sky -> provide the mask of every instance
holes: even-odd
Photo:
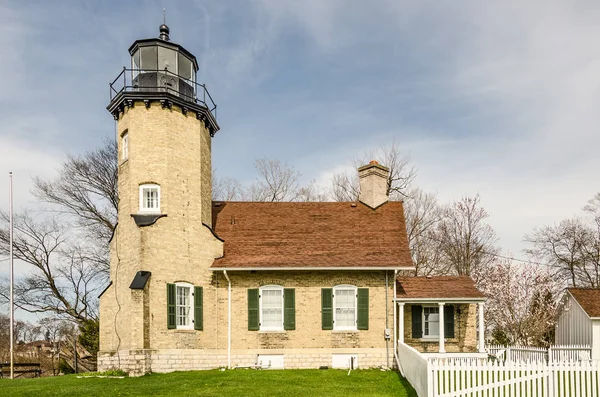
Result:
[[[252,182],[254,160],[261,157],[281,160],[301,172],[303,181],[327,185],[335,172],[353,169],[352,158],[395,140],[419,171],[415,184],[436,194],[443,204],[478,193],[499,239],[498,245],[515,256],[523,258],[523,236],[537,227],[575,216],[592,196],[599,191],[600,151],[600,2],[594,0],[464,1],[341,0],[137,1],[72,1],[0,0],[0,166],[0,209],[8,208],[8,171],[14,172],[15,209],[37,208],[31,193],[31,177],[53,178],[67,153],[77,155],[101,146],[105,139],[115,139],[115,122],[105,108],[109,101],[109,84],[130,61],[127,49],[137,39],[157,37],[164,9],[172,40],[195,54],[199,63],[198,81],[205,83],[218,106],[219,131],[213,139],[213,164],[220,176]],[[6,261],[0,263],[0,275],[7,272]]]

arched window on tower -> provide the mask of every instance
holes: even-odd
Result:
[[[122,133],[121,138],[121,161],[123,162],[128,159],[129,144],[128,139],[128,130],[126,130]]]

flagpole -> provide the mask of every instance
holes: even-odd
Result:
[[[14,280],[13,267],[13,204],[12,181],[12,172],[9,172],[9,221],[10,223],[9,230],[10,252],[9,257],[10,279],[10,301],[9,305],[10,315],[10,378],[14,380],[14,309],[13,294],[14,296],[13,287]]]

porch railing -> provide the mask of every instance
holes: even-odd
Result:
[[[398,341],[397,351],[398,365],[401,373],[411,384],[419,397],[427,397],[432,389],[432,385],[433,379],[430,375],[431,363],[426,357],[421,354],[415,349],[405,343]]]

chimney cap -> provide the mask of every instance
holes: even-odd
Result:
[[[373,160],[369,162],[369,164],[364,165],[358,168],[359,173],[361,173],[363,171],[374,168],[377,168],[385,172],[389,172],[389,168],[378,163],[377,161]]]

